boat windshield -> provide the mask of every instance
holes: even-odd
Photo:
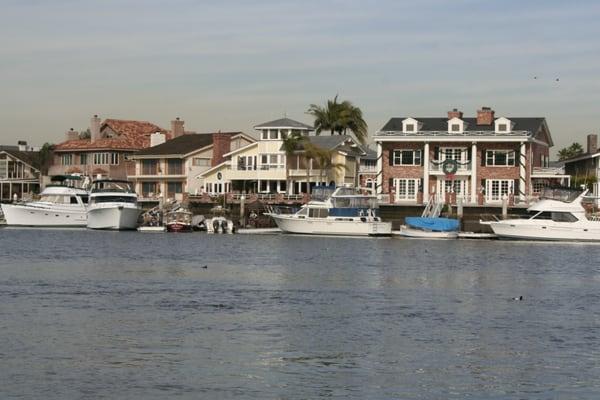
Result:
[[[311,194],[311,199],[314,200],[319,201],[323,201],[331,197],[336,188],[334,188],[336,187],[332,185],[330,186],[316,186],[312,189]]]
[[[92,193],[111,192],[117,192],[132,193],[134,192],[131,183],[127,181],[122,181],[101,180],[93,182]]]
[[[180,212],[171,212],[166,215],[167,223],[174,222],[178,222],[189,223],[191,222],[192,214],[188,212],[182,211],[178,211]]]
[[[551,220],[555,222],[567,222],[569,223],[578,221],[578,218],[570,212],[556,212],[545,211],[541,212],[535,212],[531,219],[540,220]]]
[[[346,196],[340,197],[336,196],[331,199],[334,208],[362,208],[367,209],[369,208],[374,209],[378,207],[377,199],[373,197],[359,196]]]
[[[76,196],[64,195],[49,194],[45,195],[42,195],[40,199],[41,202],[45,202],[59,204],[79,204],[79,203]]]
[[[541,199],[549,199],[569,203],[574,201],[583,192],[580,190],[569,188],[544,188],[540,196]]]
[[[120,196],[116,195],[114,196],[111,195],[107,196],[100,196],[92,197],[92,204],[105,203],[119,202],[122,203],[131,203],[135,204],[137,199],[133,196]]]

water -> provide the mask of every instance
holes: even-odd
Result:
[[[373,399],[475,399],[558,398],[596,399],[600,397],[600,267],[600,246],[484,241],[428,241],[389,239],[360,239],[267,235],[212,236],[201,234],[149,234],[63,230],[24,230],[0,228],[0,398],[55,399],[105,398],[301,399],[316,398]],[[523,294],[524,302],[510,299]]]

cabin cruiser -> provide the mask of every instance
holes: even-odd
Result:
[[[9,204],[2,204],[1,207],[8,226],[55,227],[85,227],[87,223],[87,217],[86,212],[88,200],[88,191],[84,189],[86,181],[77,175],[63,175],[51,177],[52,184],[46,186],[40,195],[40,199],[35,201]]]
[[[528,209],[530,216],[525,219],[513,219],[494,221],[479,221],[484,225],[488,225],[499,238],[538,240],[567,241],[600,241],[600,218],[588,214],[582,203],[588,191],[576,191],[565,189],[549,189],[544,191],[539,201]]]
[[[87,227],[93,229],[131,230],[137,228],[138,220],[141,210],[137,203],[137,195],[133,189],[130,182],[122,180],[101,179],[93,182],[90,194],[90,203],[87,212]]]
[[[165,214],[166,222],[166,228],[168,232],[192,232],[193,228],[192,223],[192,218],[193,214],[182,206],[177,207],[172,209]]]
[[[274,207],[266,214],[271,216],[277,225],[283,232],[290,233],[328,235],[369,236],[391,236],[391,222],[382,222],[378,214],[377,196],[362,194],[358,188],[344,187],[331,187],[316,187],[313,191],[312,200],[301,207],[299,211],[292,214],[286,214]]]

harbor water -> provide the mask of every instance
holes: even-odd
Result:
[[[101,232],[81,230],[45,230],[1,228],[0,233],[0,399],[79,399],[88,398],[169,399],[303,399],[326,398],[355,399],[596,399],[600,397],[600,246],[496,241],[428,241],[391,238],[367,239],[270,235],[142,234],[135,232]]]

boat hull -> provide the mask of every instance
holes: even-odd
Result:
[[[490,227],[496,236],[502,239],[528,240],[545,241],[582,241],[593,242],[600,241],[600,223],[594,223],[599,227],[590,226],[590,224],[568,223],[556,223],[549,221],[543,224],[535,224],[528,220],[521,221],[517,220],[513,221],[507,220],[506,221],[490,222],[487,223]]]
[[[139,215],[141,211],[138,207],[134,207],[125,205],[108,205],[104,203],[99,207],[94,205],[88,208],[87,227],[91,229],[122,230],[133,230],[137,228]]]
[[[459,235],[457,231],[447,231],[443,232],[437,231],[431,231],[416,229],[403,225],[398,233],[400,236],[412,238],[440,239],[457,239]]]
[[[176,232],[174,233],[183,232],[192,232],[193,229],[191,224],[187,224],[181,223],[175,222],[177,223],[168,223],[166,226],[168,232]]]
[[[59,207],[53,206],[22,204],[1,204],[2,209],[7,226],[51,227],[85,227],[87,223],[87,216],[85,207],[77,205],[64,205]]]
[[[348,218],[345,220],[337,220],[326,218],[309,218],[301,219],[282,215],[270,214],[281,231],[288,233],[322,235],[351,236],[392,236],[391,223],[385,222],[367,221],[365,222]]]

